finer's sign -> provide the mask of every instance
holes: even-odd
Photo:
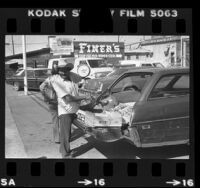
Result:
[[[110,42],[74,42],[74,50],[75,56],[80,57],[91,57],[108,58],[123,58],[124,54],[124,43]]]
[[[54,54],[55,55],[71,55],[74,51],[73,41],[72,39],[64,38],[57,37],[53,36],[49,36],[49,42],[50,52]]]

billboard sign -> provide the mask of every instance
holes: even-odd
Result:
[[[49,40],[50,53],[53,53],[53,55],[72,55],[72,54],[74,51],[73,40],[68,38],[62,38],[54,36],[51,36],[48,38]]]
[[[89,57],[106,58],[120,58],[120,59],[124,57],[124,43],[120,42],[121,43],[115,42],[74,42],[74,51],[75,57]]]

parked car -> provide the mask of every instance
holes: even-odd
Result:
[[[162,63],[158,62],[150,61],[152,60],[148,61],[134,60],[121,60],[120,62],[119,60],[119,65],[131,65],[137,67],[153,67],[164,68],[164,65]]]
[[[138,147],[150,147],[182,144],[189,143],[189,97],[190,93],[189,88],[189,69],[185,68],[163,69],[154,68],[150,69],[145,69],[131,70],[126,72],[114,81],[93,103],[91,112],[95,112],[95,107],[101,103],[104,99],[104,101],[111,96],[115,98],[120,103],[124,104],[128,103],[132,103],[131,119],[130,124],[123,124],[111,127],[107,126],[90,127],[86,125],[84,115],[78,117],[74,122],[75,125],[96,138],[102,141],[109,142],[118,140],[124,138]]]
[[[28,69],[27,70],[27,74],[28,88],[31,89],[39,89],[40,84],[48,77],[49,73],[50,70],[46,68],[30,68]],[[13,85],[13,88],[17,91],[18,91],[23,88],[24,88],[24,78],[25,72],[23,68],[22,70],[21,70],[13,76],[11,78],[7,78],[6,81],[9,84]]]
[[[15,73],[17,74],[18,73],[23,70],[23,67],[19,68],[18,68]],[[31,67],[27,67],[27,69],[34,69]]]
[[[96,98],[97,97],[107,88],[121,75],[127,71],[130,70],[132,70],[141,69],[145,67],[140,67],[126,66],[122,65],[124,66],[115,66],[115,69],[104,77],[94,79],[90,79],[86,80],[82,87],[79,89],[79,93],[82,95],[87,95],[92,96]]]
[[[68,64],[66,63],[70,63],[74,64],[74,60],[76,59],[72,58],[68,58],[70,57],[66,58],[53,58],[48,60],[48,69],[52,69],[52,66],[55,62],[58,66],[62,66]]]
[[[82,57],[78,57],[76,58],[58,58],[50,59],[48,63],[48,68],[51,69],[53,63],[57,63],[60,66],[68,64],[66,63],[70,63],[74,64],[74,69],[71,71],[73,72],[80,75],[83,79],[90,79],[104,77],[114,69],[109,65],[111,64],[106,63],[104,59],[102,58],[95,58],[89,57],[91,58]]]
[[[86,79],[90,79],[102,77],[106,76],[106,75],[112,71],[113,71],[113,68],[108,65],[103,58],[76,58],[74,64],[74,69],[71,71],[78,74],[83,78]]]

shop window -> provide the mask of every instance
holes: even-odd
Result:
[[[170,59],[171,57],[171,66],[175,66],[175,61],[174,52],[171,52]]]

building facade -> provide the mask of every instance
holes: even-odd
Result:
[[[153,53],[151,59],[152,61],[156,61],[161,63],[166,67],[189,67],[189,61],[190,63],[189,56],[189,37],[185,36],[186,37],[180,36],[153,36],[151,39],[141,42],[141,46],[148,50],[152,51]]]

